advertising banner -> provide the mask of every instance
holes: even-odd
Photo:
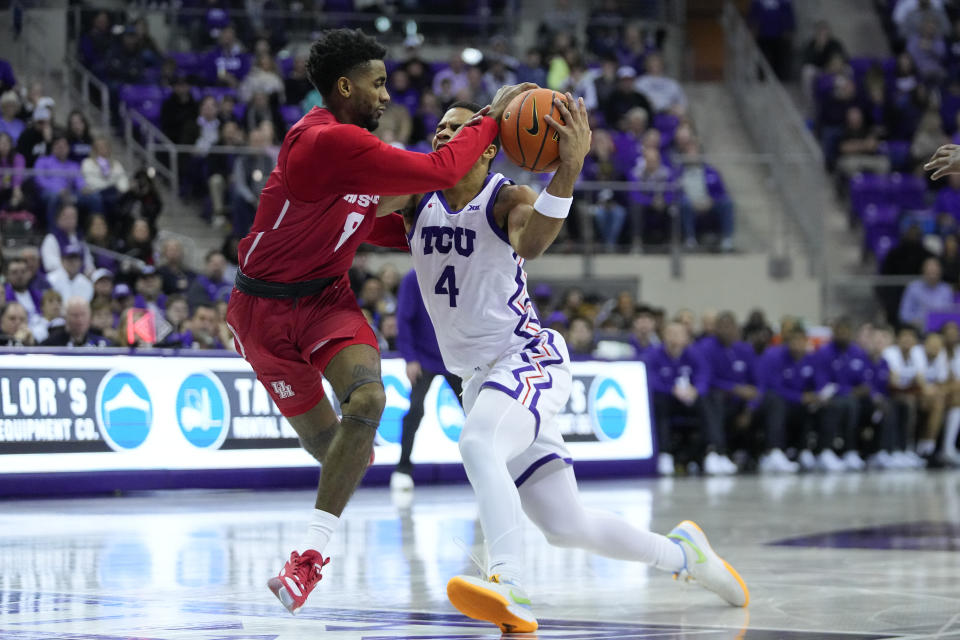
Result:
[[[233,356],[195,357],[118,355],[63,355],[34,353],[0,355],[0,474],[169,469],[234,469],[314,466],[316,462],[300,448],[296,433],[282,416],[245,361]],[[590,362],[573,362],[573,389],[564,411],[556,418],[575,460],[646,460],[653,456],[647,388],[643,364],[634,362]],[[443,377],[436,377],[425,399],[425,411],[412,456],[416,464],[460,463],[457,442],[465,420],[457,398]],[[384,359],[382,373],[387,402],[376,440],[376,465],[394,465],[398,459],[402,420],[409,408],[410,386],[402,359]]]

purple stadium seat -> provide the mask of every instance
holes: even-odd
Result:
[[[891,140],[885,143],[887,148],[887,154],[891,163],[891,167],[895,170],[907,169],[910,159],[910,155],[911,141]]]
[[[951,134],[957,131],[956,120],[956,115],[960,108],[960,94],[947,90],[941,91],[941,100],[940,111],[943,127],[946,133]]]
[[[182,73],[188,75],[196,75],[203,72],[204,59],[202,55],[194,52],[172,52],[168,55],[176,62],[178,70]]]
[[[877,263],[882,263],[884,259],[891,249],[895,246],[896,240],[895,236],[882,235],[876,237],[873,243],[868,245],[875,258]]]
[[[294,57],[289,55],[281,57],[277,60],[279,70],[281,77],[286,78],[290,75],[294,62]]]
[[[859,85],[862,79],[872,66],[879,63],[878,58],[868,57],[853,57],[849,59],[849,64],[852,69],[854,74],[855,82]]]
[[[280,107],[281,114],[287,126],[290,127],[298,121],[303,115],[299,105],[284,105]]]
[[[890,233],[896,233],[900,214],[898,207],[892,204],[868,204],[864,210],[862,216],[862,220],[863,224],[866,229],[879,228],[885,229]]]
[[[894,173],[889,176],[890,192],[891,200],[905,210],[914,210],[926,208],[926,180],[922,177],[911,174]]]
[[[867,206],[873,204],[885,204],[889,198],[889,189],[886,176],[867,173],[857,173],[850,179],[850,194],[852,207],[857,216],[862,218]]]
[[[203,87],[202,92],[203,96],[214,96],[219,101],[224,95],[229,95],[235,98],[237,97],[237,90],[230,87],[222,87],[212,86],[210,87]]]
[[[137,104],[149,100],[162,101],[164,97],[162,88],[156,85],[122,85],[120,92],[120,100],[128,104]]]

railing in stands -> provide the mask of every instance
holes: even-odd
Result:
[[[832,188],[825,172],[821,151],[788,93],[776,77],[767,61],[758,48],[749,29],[733,4],[728,2],[724,9],[723,20],[726,42],[726,82],[741,114],[743,123],[761,153],[769,157],[776,190],[787,210],[789,222],[799,232],[808,260],[809,274],[822,280],[825,272],[824,229],[827,198]],[[790,230],[784,229],[783,239]]]
[[[179,198],[179,176],[177,146],[142,114],[121,104],[120,114],[122,122],[123,136],[127,149],[130,167],[138,163],[154,169],[169,185],[174,196]],[[158,149],[165,153],[165,162],[158,157]],[[134,126],[139,130],[139,136],[134,134]]]
[[[85,108],[94,112],[104,131],[110,131],[110,92],[106,84],[95,76],[70,54],[68,53],[64,62],[66,70],[64,77],[68,94],[73,98],[78,99]]]

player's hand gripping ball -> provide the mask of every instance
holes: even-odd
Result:
[[[554,97],[559,98],[569,108],[569,103],[564,94],[543,88],[529,90],[518,95],[510,102],[503,114],[500,123],[500,135],[502,148],[510,160],[521,168],[534,172],[553,172],[559,165],[559,134],[544,120],[543,115],[549,115],[562,124],[567,124],[562,119],[554,102]]]

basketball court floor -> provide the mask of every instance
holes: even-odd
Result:
[[[388,489],[362,489],[348,508],[345,521],[330,550],[333,560],[307,606],[293,618],[263,585],[300,540],[313,499],[312,492],[181,491],[106,498],[0,502],[0,636],[3,640],[120,639],[288,640],[496,638],[499,630],[461,617],[445,600],[445,582],[454,574],[474,571],[459,543],[478,552],[480,537],[472,493],[467,485],[417,487],[411,505],[395,504]],[[938,638],[960,640],[960,472],[908,472],[884,474],[583,482],[586,503],[620,512],[636,523],[664,533],[680,520],[691,517],[703,526],[715,548],[738,568],[752,590],[749,609],[731,609],[709,592],[643,566],[548,546],[541,534],[527,525],[527,586],[541,624],[537,638],[592,639]]]

